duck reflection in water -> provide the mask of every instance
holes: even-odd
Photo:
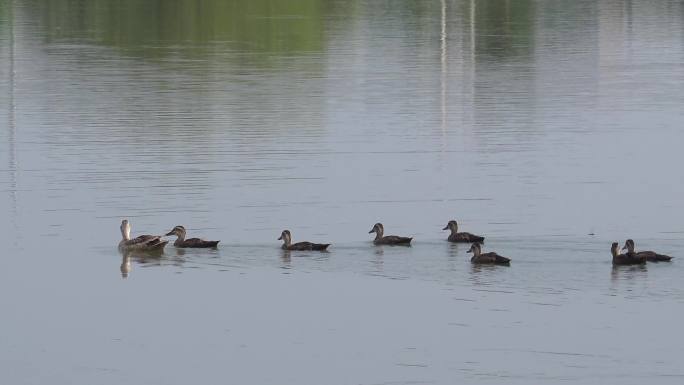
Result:
[[[138,251],[130,251],[122,253],[122,261],[120,266],[120,270],[122,278],[127,279],[132,269],[132,261],[136,261],[138,264],[147,265],[156,265],[161,266],[161,254],[154,252],[154,253]]]
[[[469,280],[473,285],[480,286],[490,286],[495,284],[497,279],[495,273],[498,269],[500,272],[499,266],[494,264],[479,264],[471,263]]]
[[[643,264],[638,264],[634,265],[613,265],[611,271],[611,281],[614,285],[622,281],[627,282],[639,282],[641,278],[645,278],[648,274],[647,265]]]
[[[279,266],[283,269],[290,269],[292,268],[291,259],[291,252],[290,250],[282,249],[282,253],[280,258],[281,260],[281,266]]]
[[[171,265],[180,267],[186,262],[182,255],[186,252],[179,250],[176,251],[176,255],[170,256],[164,256],[162,252],[157,250],[153,251],[132,250],[122,251],[122,261],[120,267],[122,278],[126,278],[129,276],[132,269],[132,263],[134,262],[144,267],[161,266],[166,266]]]
[[[121,277],[124,279],[128,278],[128,276],[131,270],[131,259],[130,254],[126,253],[124,253],[122,259],[122,261],[120,267]]]

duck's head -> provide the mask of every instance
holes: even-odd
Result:
[[[458,226],[457,222],[454,220],[450,220],[447,224],[443,229],[444,230],[451,229],[452,232],[457,232]]]
[[[166,236],[176,235],[179,236],[184,236],[186,233],[186,231],[184,227],[179,225],[180,226],[175,226],[171,231],[166,234]]]
[[[382,233],[384,232],[384,228],[382,224],[377,222],[369,232],[369,234],[372,233]]]
[[[127,219],[123,219],[120,228],[122,236],[124,239],[129,240],[130,238],[131,225]]]
[[[291,240],[291,234],[289,230],[283,230],[278,240],[280,240],[284,241],[285,244],[290,244]]]
[[[635,244],[633,240],[631,239],[627,239],[622,249],[620,250],[627,250],[631,253],[634,252]]]
[[[611,248],[611,253],[614,257],[618,255],[619,253],[619,246],[618,242],[613,242]]]
[[[476,256],[480,254],[481,250],[481,246],[477,243],[473,243],[467,252],[468,253],[472,253]]]

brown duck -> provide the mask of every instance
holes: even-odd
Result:
[[[625,244],[622,250],[628,250],[626,254],[631,256],[635,256],[636,258],[640,258],[645,257],[647,261],[654,262],[671,261],[672,257],[651,251],[643,251],[635,252],[635,244],[632,239],[628,239]]]
[[[286,250],[301,251],[325,251],[331,244],[319,244],[305,241],[292,244],[291,241],[291,234],[289,230],[283,230],[281,236],[277,239],[283,241],[282,249]]]
[[[646,256],[639,256],[635,253],[630,255],[629,253],[625,254],[619,254],[619,245],[617,242],[613,242],[611,247],[612,259],[612,265],[635,265],[642,264],[646,263]]]
[[[458,232],[458,223],[454,220],[450,220],[443,230],[449,229],[451,232],[447,240],[450,242],[459,243],[483,243],[485,238],[481,236],[476,235],[466,232]]]
[[[509,265],[511,260],[510,258],[504,257],[494,252],[481,253],[481,247],[479,243],[473,243],[470,248],[467,252],[473,253],[473,257],[471,259],[471,263],[478,264],[490,264]]]
[[[119,244],[119,250],[123,252],[134,251],[156,252],[161,251],[169,241],[163,240],[161,236],[153,235],[141,235],[133,239],[130,238],[131,226],[127,219],[122,221],[120,228],[122,236],[122,239]]]
[[[376,236],[373,242],[376,245],[410,245],[413,237],[405,237],[397,236],[393,235],[383,236],[384,232],[384,226],[380,223],[376,223],[373,227],[368,233],[376,233]]]
[[[186,229],[182,226],[179,225],[174,227],[166,236],[176,235],[177,237],[176,241],[174,242],[174,246],[180,248],[212,248],[216,247],[220,241],[208,241],[196,238],[185,239],[186,233]]]

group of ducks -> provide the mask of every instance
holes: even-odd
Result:
[[[647,262],[654,262],[671,261],[672,257],[651,251],[643,251],[635,252],[635,244],[632,239],[628,239],[621,250],[619,250],[619,244],[616,242],[612,242],[611,251],[613,257],[612,261],[613,265],[634,265],[643,264]],[[620,254],[620,251],[627,250],[628,253]]]
[[[482,244],[486,238],[466,232],[458,232],[458,223],[452,219],[443,229],[451,232],[447,240],[456,243],[471,243],[471,248],[466,252],[474,254],[470,262],[477,264],[487,264],[510,265],[511,259],[492,252],[482,253]],[[635,265],[650,262],[670,261],[672,257],[650,251],[635,252],[635,242],[628,238],[621,251],[617,242],[613,243],[611,249],[613,265]],[[162,251],[169,241],[157,235],[143,235],[130,239],[131,226],[128,220],[122,220],[121,228],[122,239],[119,244],[119,249],[124,252],[137,251],[145,251],[149,252]],[[215,248],[220,241],[208,241],[197,238],[186,239],[186,229],[182,226],[176,226],[164,236],[177,236],[174,246],[178,248]],[[326,251],[330,244],[303,242],[292,243],[292,238],[290,230],[283,230],[278,240],[284,241],[281,248],[288,251]],[[375,237],[373,241],[374,245],[400,245],[409,246],[413,238],[393,235],[384,235],[384,226],[380,223],[376,223],[368,234],[375,233]],[[623,254],[619,253],[624,250],[628,251]]]
[[[163,239],[161,235],[142,235],[132,239],[130,238],[131,226],[128,220],[123,220],[120,227],[122,236],[122,239],[119,244],[120,251],[149,251],[147,252],[161,251],[167,245],[169,241]],[[186,229],[182,226],[176,226],[164,236],[176,235],[177,238],[173,245],[179,248],[215,248],[220,241],[207,241],[197,238],[185,239],[186,235]]]

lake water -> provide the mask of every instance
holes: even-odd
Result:
[[[684,162],[684,3],[675,0],[639,1],[280,1],[0,0],[0,230],[4,253],[0,275],[0,381],[4,384],[177,384],[200,383],[281,384],[678,384],[684,381],[682,322],[684,315],[684,222],[684,182],[678,167]],[[167,250],[162,257],[132,256],[128,273],[121,272],[119,223],[129,218],[135,234],[161,234],[182,223],[191,235],[222,241],[218,250]],[[442,226],[456,218],[463,230],[487,235],[486,249],[513,258],[511,267],[472,267],[466,245],[447,244]],[[680,257],[671,263],[612,269],[609,244],[632,237],[639,247]],[[277,236],[287,227],[296,240],[333,242],[329,253],[282,253]],[[415,237],[413,247],[372,247],[368,230],[380,220],[388,233]]]

